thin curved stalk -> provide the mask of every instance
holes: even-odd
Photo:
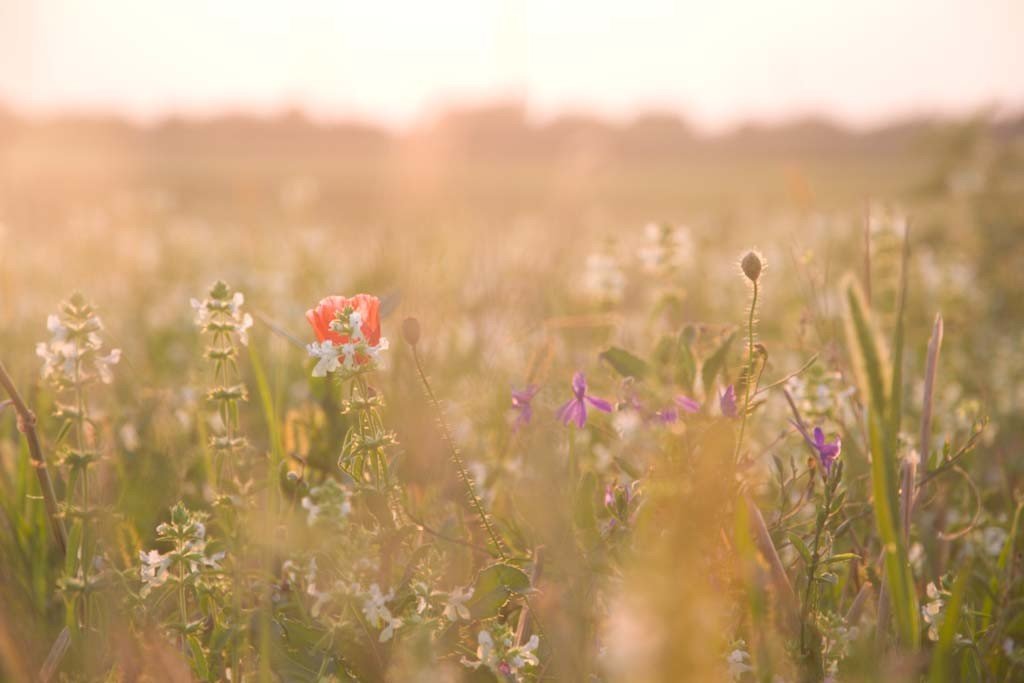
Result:
[[[52,481],[49,475],[36,430],[36,416],[26,405],[1,361],[0,363],[0,383],[6,391],[17,414],[18,429],[25,435],[33,467],[36,472],[50,524],[62,555],[66,554],[68,534],[60,511]]]

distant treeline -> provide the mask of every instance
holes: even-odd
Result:
[[[33,147],[111,148],[148,155],[192,153],[235,156],[347,155],[357,157],[380,157],[423,148],[450,158],[529,160],[561,159],[575,152],[598,151],[603,158],[644,161],[710,157],[875,155],[890,153],[902,154],[956,128],[984,127],[995,138],[1006,142],[1024,137],[1024,113],[998,119],[982,114],[969,120],[918,117],[863,130],[850,129],[823,118],[804,118],[773,125],[749,124],[715,135],[699,133],[677,114],[653,112],[621,124],[586,115],[566,115],[545,121],[535,121],[521,104],[498,103],[493,105],[449,110],[409,132],[401,133],[367,123],[316,121],[295,110],[268,118],[233,113],[209,118],[170,118],[142,126],[113,116],[70,115],[31,119],[0,107],[0,145],[27,144]]]

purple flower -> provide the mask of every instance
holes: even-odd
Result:
[[[658,411],[652,416],[655,422],[659,422],[665,425],[670,425],[679,422],[679,411],[678,411],[670,406],[670,407],[662,411]]]
[[[511,401],[513,409],[518,412],[514,425],[514,429],[518,430],[530,422],[533,414],[531,403],[532,400],[539,390],[539,386],[530,383],[524,390],[511,390]]]
[[[612,412],[612,405],[607,401],[587,394],[587,386],[585,378],[582,372],[577,371],[573,377],[572,384],[574,397],[561,407],[556,416],[563,424],[568,425],[573,422],[580,428],[585,427],[587,416],[586,402],[590,404],[595,408],[604,412]]]
[[[673,407],[670,407],[665,409],[655,412],[653,416],[655,420],[664,424],[671,424],[677,422],[679,418],[679,413],[677,409]]]
[[[801,424],[791,420],[791,422],[800,432],[806,441],[816,452],[820,463],[825,472],[826,477],[830,475],[832,467],[839,456],[841,451],[841,438],[837,435],[835,439],[830,442],[826,442],[824,433],[821,428],[815,427],[812,437]]]
[[[700,404],[695,400],[684,395],[677,395],[673,401],[674,404],[656,412],[652,416],[654,420],[663,424],[671,424],[676,422],[681,418],[681,412],[694,414],[700,412]]]
[[[738,415],[738,411],[736,399],[735,386],[730,384],[719,396],[719,402],[722,415],[728,418],[736,418]]]
[[[679,408],[688,413],[699,413],[701,406],[697,401],[684,395],[679,395],[675,397],[674,401]]]

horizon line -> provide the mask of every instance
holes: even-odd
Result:
[[[639,105],[627,112],[613,113],[597,107],[567,106],[547,109],[532,106],[525,96],[496,96],[454,99],[432,106],[403,122],[387,116],[375,115],[362,111],[328,112],[307,103],[283,102],[262,106],[245,103],[204,106],[169,107],[150,112],[132,111],[122,107],[92,104],[28,105],[0,97],[0,114],[30,122],[55,122],[79,120],[114,120],[138,129],[154,129],[175,122],[199,124],[238,118],[267,122],[296,117],[320,127],[343,125],[373,128],[400,136],[428,130],[450,115],[518,107],[529,126],[542,127],[567,119],[586,119],[614,127],[625,127],[653,117],[673,118],[695,134],[712,137],[761,128],[782,128],[803,123],[820,123],[849,132],[865,133],[910,123],[986,121],[999,123],[1024,117],[1024,100],[1013,102],[997,99],[954,108],[939,105],[906,107],[886,115],[855,117],[824,107],[798,108],[784,115],[738,114],[717,125],[702,121],[684,108],[659,104]]]

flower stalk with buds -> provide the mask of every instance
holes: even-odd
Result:
[[[314,377],[334,376],[343,386],[342,412],[352,421],[345,438],[338,466],[360,484],[369,484],[381,492],[391,486],[387,449],[396,443],[395,434],[385,428],[381,416],[383,397],[366,382],[366,375],[379,367],[381,353],[389,348],[388,340],[381,336],[379,313],[380,303],[376,296],[358,294],[353,297],[329,296],[305,314],[318,340],[306,347],[310,355],[318,359],[312,373]]]
[[[241,292],[234,291],[221,280],[213,284],[204,300],[191,299],[191,305],[196,310],[195,323],[211,339],[205,355],[212,365],[216,384],[207,391],[207,400],[214,404],[220,420],[219,431],[210,438],[210,445],[217,457],[216,471],[219,482],[224,463],[227,458],[233,467],[233,460],[225,457],[241,453],[247,445],[245,438],[239,434],[238,404],[248,398],[246,386],[241,382],[238,367],[238,344],[248,345],[248,330],[254,325],[250,313],[243,312],[244,296]]]
[[[44,362],[42,376],[57,392],[55,415],[64,421],[60,434],[73,433],[73,445],[61,447],[61,462],[68,470],[68,493],[63,508],[64,517],[72,520],[70,539],[68,571],[59,583],[68,601],[70,623],[88,629],[92,607],[89,597],[100,585],[100,577],[89,575],[98,550],[90,529],[100,509],[92,504],[90,492],[91,466],[102,457],[95,426],[89,416],[86,389],[96,383],[109,384],[113,379],[111,367],[119,362],[121,353],[117,348],[104,354],[102,334],[103,326],[94,307],[78,292],[60,305],[59,313],[48,317],[46,325],[51,335],[50,341],[37,343],[36,353]]]

